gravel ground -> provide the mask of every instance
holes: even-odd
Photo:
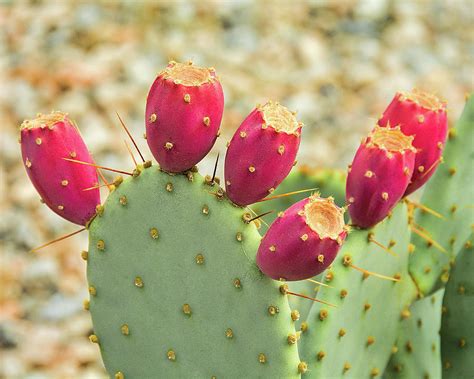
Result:
[[[396,91],[416,87],[437,93],[448,101],[450,122],[459,116],[466,92],[473,90],[474,6],[471,1],[390,1],[386,0],[344,1],[221,1],[169,2],[0,1],[0,138],[1,142],[0,191],[2,196],[0,226],[1,249],[0,254],[0,378],[97,378],[106,376],[96,347],[86,339],[91,330],[89,315],[82,310],[82,301],[86,296],[85,266],[78,253],[87,246],[87,235],[79,235],[34,254],[27,252],[33,247],[75,228],[42,206],[22,167],[18,142],[18,126],[22,120],[53,109],[68,112],[77,122],[96,160],[102,164],[120,168],[130,168],[131,164],[115,114],[120,113],[139,142],[142,151],[151,157],[143,138],[143,116],[147,91],[156,74],[171,59],[180,61],[192,59],[198,65],[214,66],[221,78],[226,98],[222,136],[209,156],[199,166],[205,173],[210,171],[218,151],[225,152],[225,143],[243,118],[257,104],[269,98],[278,100],[292,109],[305,124],[299,161],[313,166],[343,167],[350,161],[361,137],[369,131]]]

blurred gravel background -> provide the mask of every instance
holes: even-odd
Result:
[[[142,137],[144,129],[143,116],[147,91],[156,74],[170,60],[194,60],[195,64],[214,66],[222,79],[226,100],[222,135],[209,157],[199,165],[202,171],[210,173],[217,151],[224,152],[226,142],[245,115],[258,103],[272,97],[296,111],[305,125],[299,161],[314,166],[342,167],[350,161],[361,137],[369,131],[396,91],[416,87],[437,93],[448,101],[451,122],[459,116],[466,92],[473,90],[474,34],[474,4],[471,0],[430,1],[295,1],[157,1],[91,2],[81,1],[0,1],[0,119],[1,141],[0,192],[2,197],[0,227],[0,378],[96,378],[105,376],[96,345],[89,344],[87,337],[91,330],[89,315],[82,310],[82,301],[86,297],[85,266],[78,253],[87,246],[87,235],[83,234],[34,254],[28,253],[29,249],[57,236],[75,229],[39,203],[38,198],[23,169],[17,140],[18,126],[22,120],[53,109],[68,112],[77,122],[98,163],[120,168],[132,168],[114,111],[121,113],[147,156],[151,156]]]

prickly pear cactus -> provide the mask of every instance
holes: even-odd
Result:
[[[417,284],[419,289],[426,295],[434,291],[445,283],[449,274],[449,264],[456,256],[471,232],[471,226],[474,222],[474,213],[472,207],[474,203],[474,150],[474,96],[471,95],[467,102],[461,117],[454,128],[450,130],[449,136],[444,155],[444,162],[438,169],[427,185],[421,200],[422,204],[439,213],[443,218],[436,217],[427,212],[418,211],[414,219],[413,227],[417,230],[412,239],[415,249],[410,258],[410,272]]]
[[[409,317],[400,319],[397,341],[392,351],[392,356],[383,376],[386,379],[395,379],[430,378],[432,379],[441,378],[440,338],[439,333],[441,321],[441,309],[444,291],[443,289],[428,297],[415,301],[409,309]]]
[[[254,224],[244,223],[244,209],[235,207],[221,195],[215,195],[217,188],[209,186],[199,174],[190,172],[185,175],[169,175],[153,166],[143,170],[139,176],[125,180],[108,198],[103,207],[103,211],[90,225],[90,245],[87,257],[90,300],[89,308],[93,319],[94,333],[90,340],[98,342],[105,365],[109,373],[119,378],[184,377],[289,377],[299,377],[299,361],[294,324],[286,296],[279,291],[279,283],[263,276],[255,264],[255,253],[261,238]]]
[[[146,122],[148,146],[161,167],[144,160],[132,173],[95,165],[74,123],[58,112],[23,123],[21,140],[24,165],[45,203],[61,216],[84,227],[89,233],[89,249],[81,254],[86,261],[90,295],[83,305],[91,312],[94,328],[89,340],[97,344],[108,372],[114,379],[147,378],[298,378],[379,377],[391,358],[386,378],[399,376],[389,368],[400,368],[401,377],[439,376],[438,339],[441,294],[412,303],[416,299],[433,292],[442,278],[446,282],[450,264],[466,239],[474,222],[472,209],[473,163],[474,98],[469,101],[446,149],[445,161],[426,190],[422,203],[442,215],[439,219],[428,213],[413,214],[413,203],[398,201],[413,181],[413,160],[422,158],[420,148],[415,152],[401,129],[377,126],[368,137],[380,152],[370,168],[364,158],[353,165],[346,196],[344,188],[346,176],[338,171],[298,169],[275,191],[295,162],[302,126],[293,113],[275,101],[255,109],[236,131],[228,148],[225,163],[225,184],[227,193],[210,177],[203,178],[194,167],[210,150],[217,139],[224,105],[222,89],[214,69],[172,62],[156,78],[147,99]],[[454,270],[445,294],[442,350],[448,377],[473,377],[469,341],[474,338],[466,327],[472,312],[470,268],[472,261],[469,240]],[[431,127],[423,132],[432,135],[436,113],[417,114],[417,107],[431,107],[431,98],[415,93],[404,107],[410,122]],[[112,185],[103,180],[111,192],[104,204],[100,205],[96,169],[104,169],[131,175],[127,179],[117,178]],[[252,214],[270,210],[280,217],[261,238]],[[291,198],[282,196],[261,204],[262,198],[315,187],[324,196],[301,194]],[[435,162],[443,147],[442,139],[421,138],[432,149],[429,158]],[[346,197],[354,225],[359,225],[350,235],[342,215]],[[425,162],[418,165],[418,186],[428,180],[423,175]],[[44,176],[38,168],[48,167],[54,176]],[[323,272],[320,286],[311,276]],[[283,283],[280,278],[307,280]],[[384,116],[398,117],[400,112],[392,111]],[[439,109],[444,126],[445,106]],[[379,171],[381,159],[387,162]],[[417,236],[411,240],[410,228]]]
[[[391,326],[407,315],[409,305],[416,296],[416,290],[407,272],[409,231],[406,221],[407,214],[406,205],[400,204],[394,211],[391,217],[370,230],[353,230],[332,266],[325,274],[325,282],[335,288],[320,288],[317,298],[335,305],[331,307],[324,304],[314,303],[302,328],[303,333],[300,345],[300,354],[310,367],[307,378],[327,378],[350,377],[354,378],[375,377],[381,374],[389,359],[393,345],[396,339],[396,328]],[[379,273],[397,281],[383,279],[362,273],[352,266]],[[375,244],[369,241],[369,237],[390,248],[397,256],[392,256]]]
[[[470,238],[464,243],[463,247],[458,256],[446,287],[443,303],[443,311],[441,331],[442,346],[441,347],[443,367],[443,378],[451,379],[464,378],[470,378],[474,377],[473,347],[474,341],[474,330],[472,326],[474,307],[474,281],[473,277],[474,265],[473,235],[471,234]]]

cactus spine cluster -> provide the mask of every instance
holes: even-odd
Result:
[[[297,155],[302,126],[293,114],[277,102],[269,102],[251,112],[237,130],[229,145],[225,161],[225,190],[217,178],[198,174],[195,165],[209,152],[218,136],[223,110],[223,93],[215,70],[171,62],[154,81],[148,96],[145,118],[148,145],[159,166],[145,160],[127,178],[117,177],[105,202],[100,204],[96,167],[75,125],[65,114],[55,113],[23,123],[21,130],[22,155],[27,172],[46,204],[63,217],[88,229],[89,249],[81,254],[86,261],[90,298],[83,304],[91,313],[94,330],[89,339],[98,345],[108,374],[115,379],[159,377],[287,378],[438,377],[442,364],[447,377],[474,376],[468,357],[471,333],[453,317],[459,305],[466,325],[472,313],[470,267],[473,195],[465,190],[473,182],[473,161],[474,99],[470,99],[456,129],[451,130],[444,157],[446,163],[437,170],[446,137],[446,104],[420,91],[396,95],[372,132],[363,140],[347,175],[333,170],[294,169],[286,180]],[[277,217],[266,232],[254,213],[276,210]],[[424,184],[433,175],[419,204],[403,198]],[[278,195],[306,188],[319,188],[319,193],[292,198]],[[343,212],[349,208],[351,231]],[[441,340],[437,333],[443,308]],[[434,291],[448,282],[445,294]],[[272,201],[254,204],[269,196]]]

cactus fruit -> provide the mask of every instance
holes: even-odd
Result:
[[[350,233],[337,258],[325,273],[325,283],[334,288],[321,287],[318,292],[317,299],[330,303],[337,307],[329,307],[325,304],[314,302],[304,325],[300,346],[300,356],[311,367],[305,377],[312,378],[367,378],[379,376],[388,362],[392,347],[396,339],[396,325],[401,317],[405,317],[405,311],[416,296],[416,289],[407,272],[409,232],[406,220],[407,214],[406,206],[402,203],[395,208],[391,216],[369,231],[357,229]],[[393,258],[377,245],[371,243],[371,235],[386,246],[391,246],[398,256]],[[385,275],[387,280],[373,276],[374,272]],[[361,272],[357,269],[371,270]]]
[[[427,295],[444,285],[448,277],[450,261],[454,259],[471,232],[474,221],[474,213],[472,208],[474,200],[474,143],[474,96],[470,95],[460,118],[456,124],[455,128],[451,129],[444,153],[444,164],[440,166],[426,188],[421,199],[421,204],[437,212],[440,216],[436,217],[432,214],[419,209],[414,216],[412,221],[414,233],[412,239],[414,251],[410,258],[410,272],[422,293]]]
[[[59,112],[53,112],[48,115],[39,114],[35,119],[25,121],[21,124],[20,137],[21,151],[24,164],[29,177],[45,204],[60,216],[76,224],[85,225],[95,215],[96,206],[100,204],[100,195],[98,187],[84,192],[84,189],[96,186],[98,181],[96,168],[84,165],[79,166],[62,158],[71,158],[92,163],[92,158],[75,124],[68,118],[67,114]]]
[[[323,198],[333,196],[335,204],[341,207],[345,205],[345,184],[346,174],[344,170],[319,168],[313,169],[305,165],[294,167],[288,176],[280,185],[271,196],[276,196],[294,192],[291,196],[284,196],[275,198],[271,201],[260,202],[252,205],[252,209],[259,214],[263,214],[274,209],[274,212],[265,216],[265,221],[271,223],[280,211],[284,211],[294,203],[305,198],[308,193],[294,193],[302,189],[312,189],[316,188]],[[289,301],[291,309],[296,310],[300,316],[295,322],[295,326],[299,328],[301,323],[305,321],[311,307],[312,302],[305,298],[297,296],[289,296]],[[306,280],[296,281],[291,283],[291,290],[302,295],[313,298],[315,297],[320,286],[316,283]],[[321,280],[320,274],[312,279],[318,282]]]
[[[350,204],[349,211],[353,224],[363,228],[370,228],[385,218],[402,197],[406,189],[413,171],[415,156],[415,150],[412,144],[413,137],[404,135],[399,128],[388,129],[377,126],[362,142],[349,169],[346,187],[346,201]]]
[[[439,100],[436,96],[415,89],[411,92],[405,93],[401,92],[396,94],[394,98],[388,107],[384,112],[378,124],[385,127],[399,127],[403,133],[414,137],[413,146],[418,150],[415,159],[414,169],[411,181],[405,192],[405,196],[413,192],[427,182],[435,171],[437,166],[441,161],[441,157],[448,131],[447,122],[446,103]]]
[[[163,170],[170,172],[181,172],[189,169],[199,162],[212,148],[218,135],[223,112],[224,98],[222,88],[214,69],[197,67],[190,62],[186,64],[171,62],[156,78],[148,94],[146,108],[146,131],[147,141],[153,155]]]
[[[347,234],[347,229],[344,223],[343,209],[336,206],[332,198],[323,199],[316,194],[295,204],[285,211],[280,213],[279,217],[275,220],[264,236],[257,253],[257,264],[262,272],[273,279],[293,281],[310,278],[322,272],[332,263],[345,239]]]
[[[87,262],[90,299],[89,308],[92,316],[94,329],[106,368],[111,375],[121,372],[125,378],[140,378],[227,377],[232,378],[255,377],[273,377],[296,378],[305,365],[299,361],[296,343],[297,335],[287,298],[279,289],[280,284],[262,275],[255,264],[255,255],[261,237],[253,223],[246,223],[243,218],[244,210],[232,206],[226,198],[208,193],[216,191],[199,174],[169,175],[152,166],[136,177],[127,179],[111,193],[105,203],[102,215],[94,219],[90,226],[90,242]]]
[[[293,166],[300,142],[302,124],[297,122],[295,115],[286,108],[278,103],[269,101],[264,106],[259,106],[251,112],[236,131],[228,146],[225,162],[225,184],[228,197],[236,204],[243,206],[257,202],[273,192],[288,174]]]
[[[403,378],[407,379],[420,378],[441,378],[440,338],[439,333],[441,321],[441,310],[444,290],[441,290],[428,297],[415,301],[411,306],[409,310],[409,317],[401,318],[399,324],[398,337],[393,349],[391,359],[383,375],[384,379],[399,379]]]
[[[443,369],[443,378],[451,379],[466,378],[474,378],[474,372],[473,352],[474,346],[474,329],[472,325],[474,310],[474,254],[472,246],[474,242],[474,235],[471,234],[468,240],[464,243],[463,248],[459,253],[447,284],[443,304],[443,310],[441,328],[441,338],[442,344],[441,349]]]

